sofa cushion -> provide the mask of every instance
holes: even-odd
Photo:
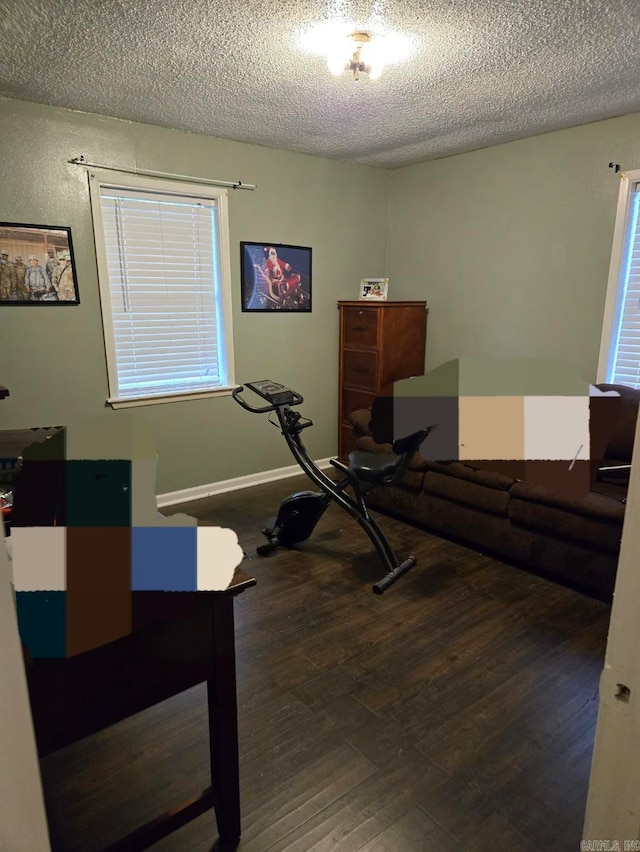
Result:
[[[484,486],[465,479],[432,471],[428,471],[425,476],[423,490],[427,493],[433,494],[445,499],[473,507],[487,513],[506,517],[509,495],[507,491]]]
[[[525,482],[517,482],[511,489],[510,494],[512,499],[519,499],[529,503],[545,505],[554,509],[571,512],[576,515],[589,519],[612,521],[622,526],[625,510],[626,488],[608,483],[596,482],[589,493],[583,498],[579,500],[566,499],[559,497],[553,492],[541,486]]]
[[[430,470],[473,483],[477,485],[504,491],[508,491],[516,482],[514,478],[493,470],[485,470],[481,468],[476,468],[463,462],[453,461],[449,462],[428,461],[424,462],[426,469]]]
[[[522,526],[540,533],[551,534],[562,541],[575,541],[582,545],[611,553],[618,553],[622,532],[622,524],[604,516],[599,519],[585,514],[579,514],[546,504],[514,498],[509,501],[508,514],[512,524]]]
[[[448,536],[457,541],[464,542],[470,547],[507,560],[512,564],[524,566],[573,583],[586,591],[610,599],[615,579],[617,559],[617,551],[596,548],[588,544],[529,528],[525,525],[512,523],[506,518],[480,512],[469,506],[465,506],[423,491],[418,495],[396,485],[371,492],[371,505],[440,535]],[[449,564],[447,572],[449,578],[452,569]],[[423,568],[428,572],[430,565]]]
[[[371,506],[388,512],[402,519],[418,524],[424,528],[466,543],[473,548],[477,546],[500,554],[506,546],[512,528],[507,517],[478,511],[475,507],[458,503],[425,490],[417,494],[400,485],[394,485],[386,488],[375,489],[368,500]]]
[[[612,434],[605,455],[612,458],[621,459],[627,462],[631,462],[636,427],[636,423],[640,401],[640,391],[625,385],[603,383],[595,386],[602,391],[616,391],[621,397],[620,406]]]
[[[408,468],[404,473],[401,479],[402,485],[414,491],[418,491],[422,490],[424,483],[424,471]],[[382,485],[378,487],[386,488],[388,486]]]

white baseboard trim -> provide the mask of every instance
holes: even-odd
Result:
[[[291,477],[303,473],[298,465],[291,465],[281,468],[260,472],[213,483],[163,494],[157,495],[157,505],[159,509],[197,500],[274,481]],[[330,468],[330,457],[314,462],[322,469]]]

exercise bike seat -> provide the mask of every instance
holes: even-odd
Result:
[[[363,451],[352,451],[348,457],[348,467],[354,473],[358,480],[368,482],[389,482],[394,478],[401,457],[390,453],[375,453]]]
[[[409,464],[414,453],[418,451],[423,441],[435,427],[434,425],[397,440],[392,445],[393,453],[375,453],[364,451],[352,451],[348,457],[348,465],[350,470],[360,482],[390,484],[401,478]]]

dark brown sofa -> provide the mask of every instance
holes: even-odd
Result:
[[[400,484],[375,488],[367,498],[369,505],[516,565],[565,582],[606,600],[611,598],[615,581],[629,477],[629,471],[600,472],[589,494],[581,500],[562,499],[545,488],[494,472],[475,469],[463,463],[426,461],[416,454]],[[621,398],[616,424],[607,448],[603,466],[631,464],[640,392],[622,385],[599,384],[598,389],[618,391]],[[376,444],[369,429],[370,410],[358,410],[349,415],[357,449],[378,452],[391,452],[390,444]]]

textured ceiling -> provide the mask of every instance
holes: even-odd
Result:
[[[0,95],[375,166],[393,168],[625,113],[640,111],[640,2],[635,0],[383,0],[278,0],[274,3],[251,0],[0,0]],[[412,37],[413,54],[402,63],[388,66],[379,80],[331,76],[322,57],[304,54],[299,45],[300,29],[336,16],[345,20],[346,32],[369,25]]]

